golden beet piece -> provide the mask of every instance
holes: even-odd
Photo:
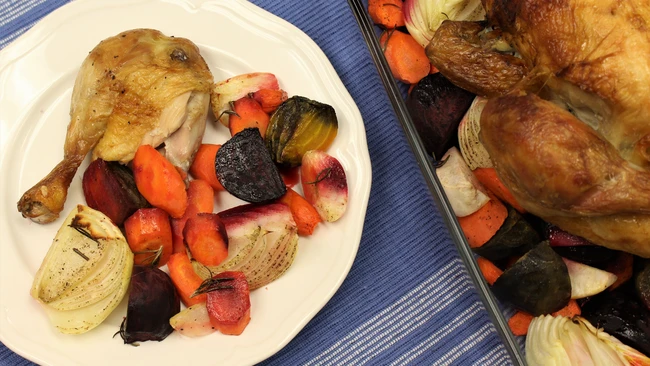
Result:
[[[285,101],[273,114],[266,132],[266,145],[274,161],[279,164],[288,167],[295,167],[300,165],[304,154],[310,150],[326,150],[331,144],[337,134],[338,128],[338,121],[333,107],[301,96],[294,96]]]

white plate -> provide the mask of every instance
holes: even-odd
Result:
[[[310,38],[289,23],[243,0],[204,1],[100,0],[96,1],[74,1],[51,14],[0,53],[0,259],[0,340],[22,356],[44,365],[113,364],[185,365],[202,363],[234,365],[259,362],[277,352],[293,338],[336,292],[353,263],[360,241],[371,183],[371,170],[363,122],[357,107],[324,54]],[[301,238],[297,258],[287,273],[275,282],[252,293],[252,321],[241,336],[225,336],[216,333],[199,339],[189,339],[174,333],[162,342],[144,342],[138,347],[124,345],[120,337],[112,338],[125,314],[125,302],[101,325],[87,334],[76,336],[59,334],[50,324],[40,306],[28,295],[32,280],[61,222],[73,205],[84,202],[81,190],[81,169],[74,179],[62,217],[52,224],[40,225],[22,218],[15,207],[21,194],[48,173],[61,159],[73,83],[79,66],[89,51],[101,40],[125,30],[142,27],[160,29],[164,34],[187,37],[198,45],[216,80],[247,72],[264,71],[276,73],[282,87],[291,95],[301,95],[333,105],[339,120],[338,136],[328,152],[340,160],[347,173],[350,199],[347,212],[339,222],[320,225],[310,239]],[[210,123],[203,142],[221,143],[229,136],[226,128]],[[241,203],[224,192],[218,196],[218,210]]]

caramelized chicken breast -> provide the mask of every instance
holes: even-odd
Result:
[[[141,144],[149,144],[155,147],[160,147],[170,162],[186,170],[200,144],[204,132],[209,105],[209,95],[213,77],[197,46],[187,39],[166,36],[157,30],[137,29],[124,32],[100,42],[83,61],[74,85],[70,112],[71,118],[65,139],[63,160],[44,178],[22,196],[18,203],[18,210],[26,217],[40,223],[46,223],[55,220],[64,207],[68,188],[79,166],[91,150],[93,157],[125,164],[130,161]]]

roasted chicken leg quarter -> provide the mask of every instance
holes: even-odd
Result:
[[[597,244],[650,258],[650,2],[646,0],[617,1],[613,0],[483,0],[489,28],[477,29],[481,23],[444,22],[426,49],[429,57],[442,73],[460,86],[490,98],[481,116],[481,139],[501,179],[526,210],[574,234],[584,237]],[[511,46],[510,53],[496,47],[495,36]],[[485,56],[470,59],[461,55],[475,53]]]
[[[55,220],[63,209],[69,186],[79,166],[91,150],[93,157],[125,164],[131,160],[140,144],[148,144],[159,148],[172,163],[181,168],[187,170],[204,134],[209,104],[209,95],[213,77],[197,46],[187,39],[166,36],[157,30],[145,29],[136,29],[121,33],[100,42],[89,54],[83,62],[77,76],[73,89],[70,112],[71,118],[65,139],[63,159],[50,173],[22,196],[17,205],[22,214],[36,222],[45,223]]]

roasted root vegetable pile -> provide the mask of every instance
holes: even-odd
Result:
[[[211,105],[219,122],[207,128],[227,128],[232,136],[226,141],[205,141],[198,147],[187,172],[171,163],[160,150],[162,146],[140,145],[128,165],[97,159],[84,171],[82,181],[85,204],[79,203],[63,223],[34,280],[31,295],[42,304],[53,325],[64,334],[84,333],[99,325],[128,296],[128,309],[118,333],[129,344],[152,340],[161,341],[174,331],[191,338],[217,332],[228,335],[240,335],[251,321],[251,306],[265,306],[251,303],[250,292],[274,281],[290,268],[296,255],[300,236],[318,235],[318,227],[339,220],[346,211],[348,196],[346,175],[342,163],[326,152],[337,135],[338,121],[333,107],[301,96],[289,96],[280,87],[275,75],[268,73],[252,73],[237,76],[213,84]],[[229,194],[241,199],[243,204],[235,207],[220,207],[218,196]]]
[[[650,365],[650,260],[627,253],[599,246],[547,223],[526,211],[500,179],[489,155],[480,140],[480,117],[487,100],[457,86],[436,70],[425,53],[425,48],[443,20],[479,20],[485,17],[480,1],[386,0],[368,0],[368,12],[377,27],[382,30],[379,41],[394,78],[409,86],[405,103],[425,149],[438,161],[436,173],[484,278],[498,299],[517,309],[508,323],[514,336],[527,336],[526,353],[530,364],[548,364],[554,360],[557,364]]]

